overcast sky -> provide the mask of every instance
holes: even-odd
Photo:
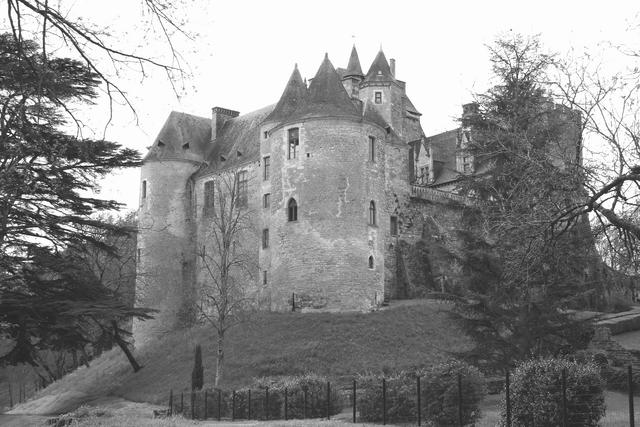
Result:
[[[177,45],[192,76],[180,87],[181,97],[177,99],[167,81],[158,72],[141,81],[140,75],[122,70],[127,90],[135,104],[139,119],[137,125],[127,108],[119,108],[106,136],[144,153],[154,139],[171,109],[208,117],[211,107],[218,106],[246,113],[277,102],[296,62],[304,78],[313,77],[326,51],[335,67],[346,67],[351,47],[355,42],[365,74],[381,45],[387,57],[396,59],[396,76],[407,83],[407,93],[422,115],[422,125],[427,135],[453,128],[462,104],[472,99],[472,93],[486,90],[488,83],[489,65],[486,47],[498,34],[511,31],[526,34],[541,34],[542,41],[549,50],[564,53],[571,49],[595,49],[603,42],[629,42],[629,27],[640,22],[638,1],[537,1],[533,2],[503,1],[358,1],[231,1],[181,0],[179,17],[185,30],[195,35],[194,40],[177,40]],[[144,23],[139,3],[132,0],[112,0],[105,2],[79,0],[66,6],[70,13],[108,27],[118,42],[154,56],[162,56],[167,46],[153,37],[142,38]],[[127,171],[110,178],[103,185],[102,196],[119,200],[132,210],[137,207],[139,171]],[[104,110],[99,107],[91,114],[97,119]]]

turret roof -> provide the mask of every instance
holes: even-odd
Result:
[[[364,77],[361,67],[357,51],[355,45],[354,45],[351,52],[347,68],[344,76],[357,76]]]
[[[376,57],[370,67],[365,77],[365,81],[396,81],[395,77],[392,75],[390,67],[382,49],[378,53]]]
[[[342,85],[340,77],[329,59],[326,53],[325,57],[316,74],[309,85],[308,94],[305,100],[296,110],[289,120],[329,115],[334,116],[359,116],[358,110]]]
[[[265,121],[280,121],[286,119],[290,114],[294,112],[297,107],[302,104],[307,95],[307,87],[301,76],[296,63],[293,71],[280,99],[271,113],[266,119]]]

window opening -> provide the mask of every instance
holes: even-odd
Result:
[[[375,139],[373,136],[369,136],[369,159],[371,162],[375,162]]]
[[[142,185],[142,199],[146,199],[147,195],[147,181],[145,180],[143,180]]]
[[[376,225],[376,211],[375,202],[373,201],[371,201],[369,207],[369,224],[372,225]]]
[[[298,208],[297,203],[295,199],[291,198],[288,203],[287,209],[288,213],[288,221],[297,221],[297,214]]]
[[[395,216],[391,216],[390,219],[390,234],[393,236],[397,236],[398,234],[398,226],[397,217]]]
[[[237,182],[237,207],[246,207],[248,203],[248,190],[247,171],[239,171],[236,176]]]
[[[270,193],[265,193],[263,196],[263,208],[269,208],[270,206]]]
[[[378,91],[376,91],[375,94],[375,103],[377,104],[381,104],[382,102],[382,92]]]
[[[263,159],[263,180],[268,180],[270,175],[270,156],[265,156]]]
[[[204,183],[204,203],[203,212],[204,216],[209,216],[213,215],[214,211],[215,199],[215,181],[211,180]]]
[[[288,130],[288,159],[292,159],[296,158],[296,154],[299,143],[299,128],[293,128]]]
[[[369,256],[368,261],[368,265],[369,269],[374,269],[374,260],[373,256]]]
[[[268,228],[264,228],[262,234],[262,248],[265,249],[269,247],[269,230]]]
[[[267,285],[267,270],[263,270],[263,285]]]

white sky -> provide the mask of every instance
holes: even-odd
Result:
[[[523,2],[515,0],[499,1],[336,1],[332,0],[306,1],[178,0],[184,30],[197,35],[192,42],[176,41],[192,75],[186,82],[181,98],[177,100],[166,80],[157,72],[141,82],[139,74],[125,74],[124,85],[134,102],[139,115],[139,124],[135,124],[131,113],[124,108],[117,109],[115,119],[106,136],[145,153],[172,109],[208,117],[211,107],[219,106],[247,113],[277,101],[296,62],[304,78],[312,78],[327,51],[335,67],[345,67],[354,41],[365,73],[381,44],[387,57],[396,59],[396,76],[407,83],[407,93],[423,116],[421,122],[427,135],[453,128],[462,104],[471,101],[471,93],[485,91],[489,74],[488,54],[485,46],[500,32],[540,33],[545,47],[563,53],[570,49],[596,48],[601,42],[638,42],[628,40],[628,26],[640,23],[640,1],[549,1]],[[151,36],[146,40],[141,37],[144,21],[139,0],[77,0],[73,3],[60,0],[70,13],[108,27],[121,46],[137,48],[139,52],[156,56],[166,52],[166,46]],[[132,210],[137,207],[139,170],[119,173],[104,182],[102,196],[119,200]],[[98,107],[89,114],[101,120],[103,108]],[[93,120],[97,128],[105,123]]]

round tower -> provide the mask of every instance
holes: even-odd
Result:
[[[351,99],[329,59],[325,57],[303,100],[269,131],[268,139],[271,173],[269,179],[270,203],[267,227],[271,242],[262,251],[261,259],[269,261],[272,309],[286,309],[295,297],[296,308],[331,310],[366,310],[382,300],[384,291],[384,240],[380,226],[389,222],[388,214],[384,210],[384,142],[386,135],[384,127],[364,117],[361,102]],[[272,116],[279,115],[277,106]]]
[[[172,112],[143,162],[141,173],[137,255],[136,305],[158,310],[153,319],[145,321],[134,321],[133,333],[136,346],[141,346],[149,339],[188,324],[194,315],[194,272],[195,252],[193,244],[192,191],[191,177],[202,164],[203,152],[211,137],[211,120],[180,113]]]

